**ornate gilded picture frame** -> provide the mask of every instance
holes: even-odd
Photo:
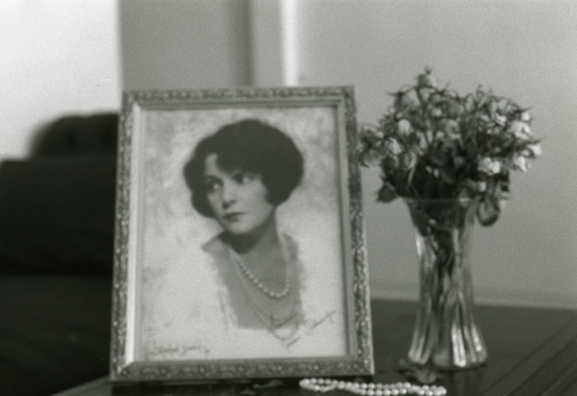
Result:
[[[251,88],[177,91],[133,91],[124,93],[119,138],[111,358],[111,381],[116,382],[180,382],[204,380],[370,375],[374,373],[367,270],[359,168],[355,154],[357,147],[354,90],[350,87],[318,87],[314,88]]]

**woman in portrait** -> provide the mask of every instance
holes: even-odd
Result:
[[[303,177],[303,157],[291,138],[276,128],[254,119],[248,119],[223,126],[215,133],[201,140],[184,169],[184,177],[192,193],[192,205],[201,215],[216,220],[222,229],[220,233],[203,245],[203,250],[210,255],[227,295],[226,305],[235,325],[242,328],[264,329],[284,343],[295,335],[303,320],[300,293],[302,271],[296,243],[290,236],[279,231],[277,221],[277,208],[286,201]]]

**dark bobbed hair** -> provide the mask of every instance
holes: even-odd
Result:
[[[188,186],[192,191],[192,205],[201,214],[207,217],[215,217],[208,202],[204,183],[205,161],[206,157],[211,154],[216,154],[218,163],[221,168],[230,171],[237,169],[261,175],[262,181],[268,192],[267,200],[276,207],[286,201],[302,179],[304,159],[302,155],[291,138],[276,128],[254,119],[248,119],[223,126],[214,134],[202,139],[195,149],[191,158],[184,167],[183,171],[185,180]]]

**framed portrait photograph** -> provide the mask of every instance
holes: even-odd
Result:
[[[354,91],[352,87],[319,87],[311,88],[250,88],[174,91],[133,91],[124,93],[119,138],[111,360],[111,380],[115,382],[176,381],[370,375],[374,370],[366,257],[359,168],[356,157],[357,143]]]

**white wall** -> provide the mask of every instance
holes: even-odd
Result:
[[[0,97],[0,160],[12,157],[24,157],[28,152],[31,138],[38,128],[63,114],[118,110],[120,103],[120,86],[116,0],[87,1],[67,0],[2,0],[0,4],[0,83],[3,93]]]
[[[341,0],[293,0],[294,18],[287,22],[295,25],[297,83],[303,85],[332,85],[355,84],[359,121],[374,122],[392,102],[387,94],[410,82],[427,65],[432,67],[440,82],[450,82],[452,87],[463,93],[474,90],[479,83],[492,88],[496,94],[513,98],[523,105],[532,107],[534,132],[543,138],[544,155],[527,174],[514,174],[512,183],[513,197],[496,226],[475,229],[473,269],[477,300],[509,304],[577,306],[577,155],[577,4],[573,1],[545,1],[507,0],[503,1]],[[365,170],[363,175],[372,293],[381,296],[415,298],[417,291],[416,253],[407,211],[401,202],[385,205],[375,203],[373,194],[379,186],[378,170]]]

